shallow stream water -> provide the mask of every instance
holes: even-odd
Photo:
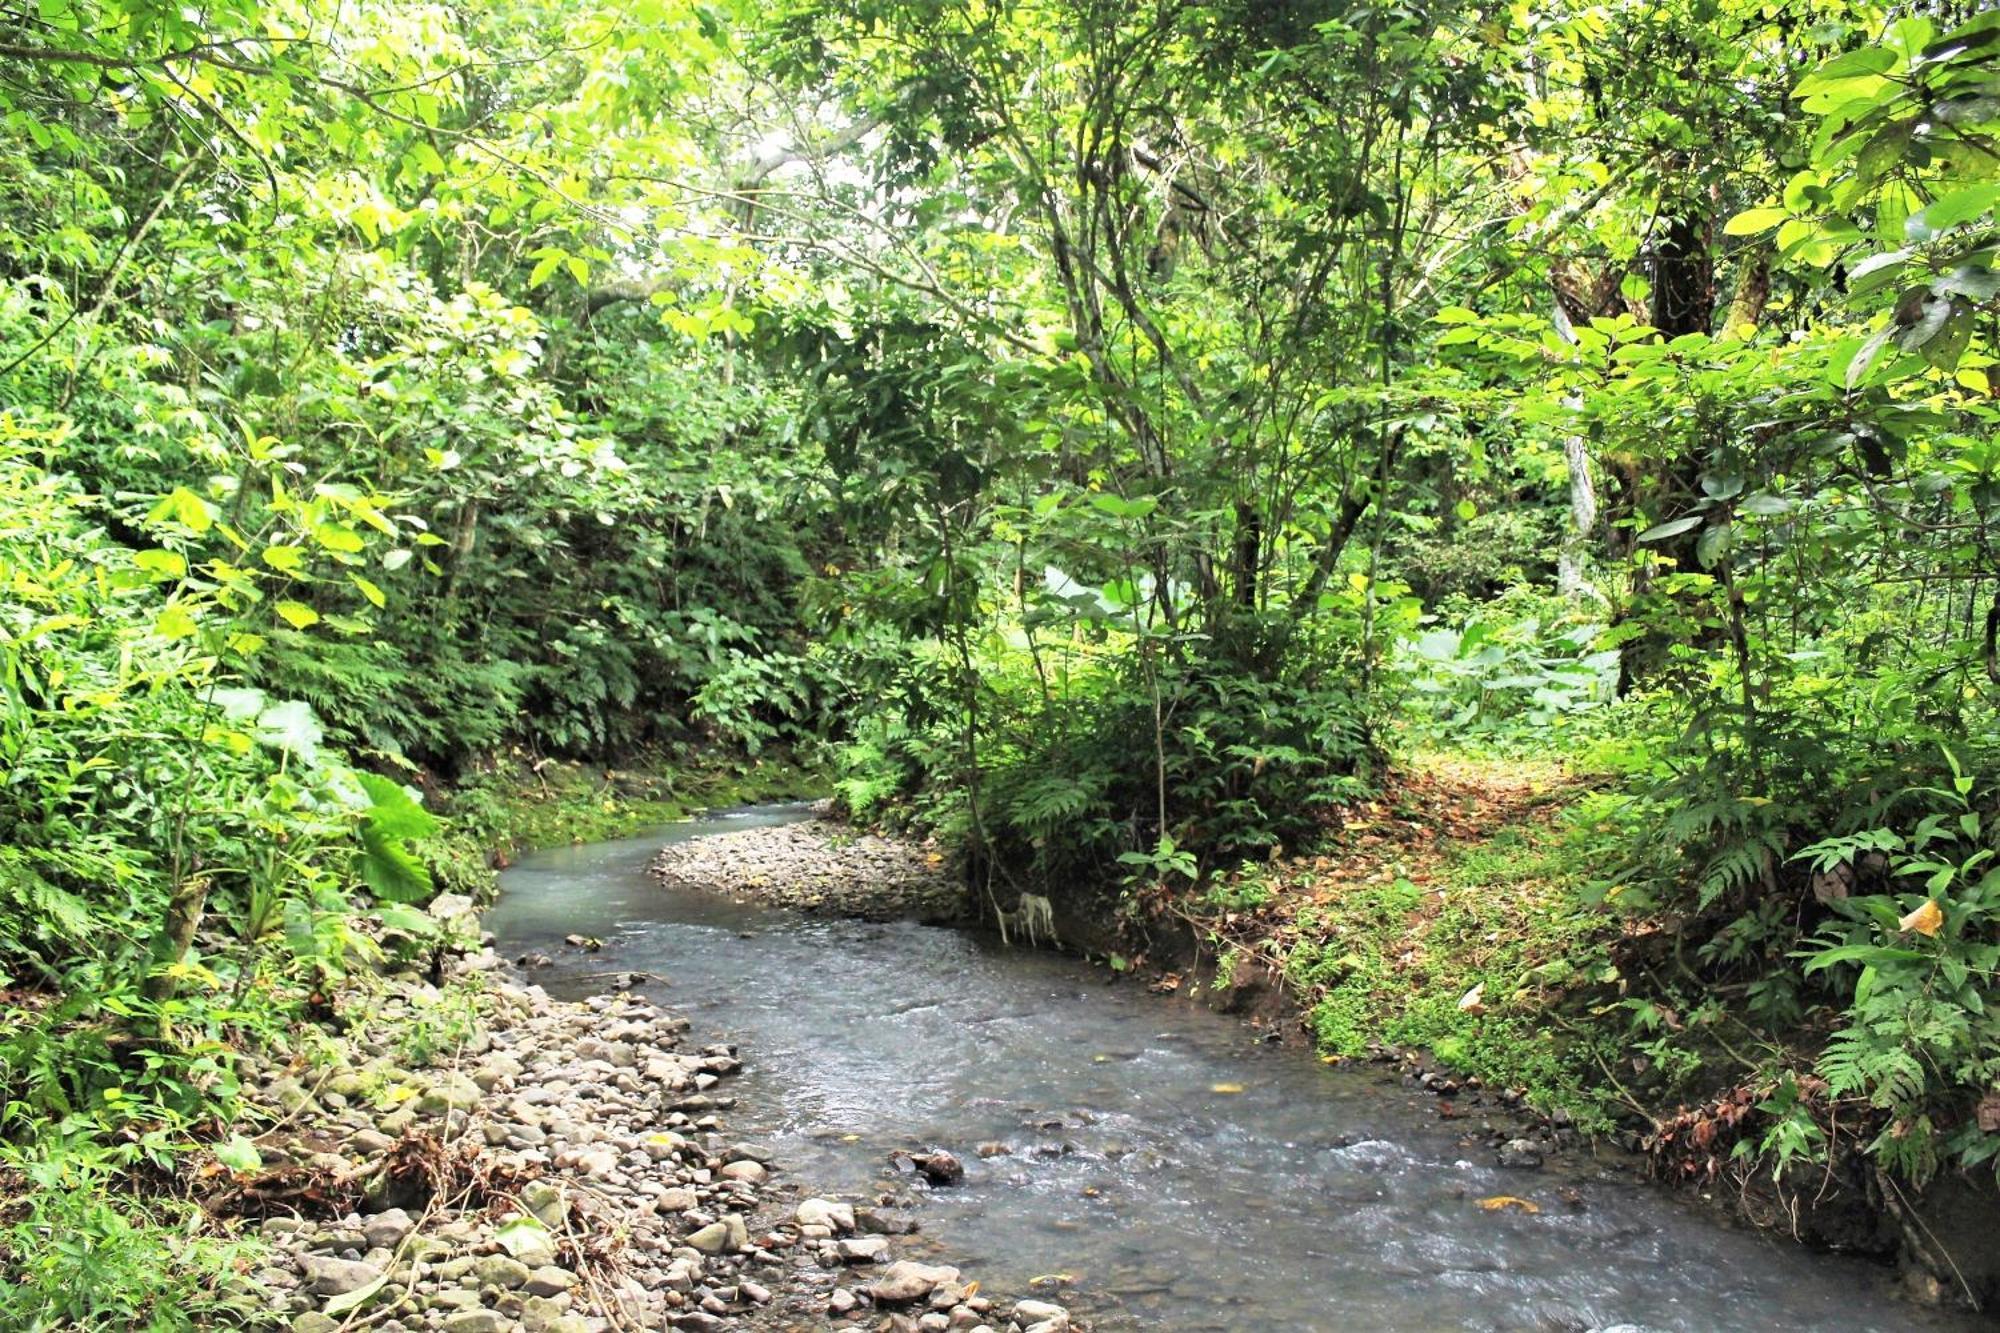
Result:
[[[742,1042],[747,1074],[732,1084],[731,1136],[769,1144],[792,1179],[823,1193],[911,1192],[885,1162],[891,1149],[945,1146],[967,1164],[964,1185],[928,1193],[912,1211],[948,1259],[1005,1293],[1056,1292],[1099,1329],[1222,1330],[1902,1330],[1968,1327],[1894,1302],[1881,1270],[1730,1228],[1619,1171],[1582,1161],[1537,1172],[1504,1171],[1426,1108],[1431,1099],[1364,1069],[1327,1068],[1302,1052],[1257,1045],[1239,1022],[1153,997],[1071,958],[1002,948],[982,936],[944,928],[811,918],[660,888],[643,871],[662,842],[801,817],[796,808],[774,807],[688,822],[641,838],[539,853],[502,874],[503,897],[487,920],[508,957],[542,951],[558,961],[532,977],[560,996],[604,990],[606,974],[630,969],[660,974],[645,990],[692,1020],[696,1038]],[[1483,1211],[1479,1199],[1523,1196],[1541,1212]],[[562,948],[571,932],[602,938],[597,954]],[[1014,1152],[982,1161],[974,1149],[991,1140]]]

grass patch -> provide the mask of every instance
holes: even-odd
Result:
[[[1441,1063],[1493,1086],[1518,1089],[1542,1111],[1562,1108],[1585,1129],[1608,1129],[1622,1100],[1603,1071],[1617,1056],[1623,1022],[1588,1010],[1619,981],[1610,956],[1621,925],[1613,915],[1588,904],[1583,893],[1601,850],[1593,811],[1598,798],[1559,772],[1460,762],[1408,772],[1373,802],[1357,807],[1330,854],[1247,866],[1208,885],[1198,905],[1225,956],[1260,955],[1275,964],[1303,1003],[1308,1027],[1325,1054],[1352,1058],[1382,1045],[1430,1051]]]

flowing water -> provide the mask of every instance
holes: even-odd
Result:
[[[1101,1329],[1240,1330],[1898,1330],[1963,1326],[1895,1303],[1875,1267],[1807,1253],[1756,1233],[1728,1229],[1623,1173],[1584,1162],[1540,1172],[1503,1171],[1427,1110],[1429,1099],[1365,1070],[1327,1068],[1301,1052],[1258,1046],[1237,1021],[1157,999],[1070,958],[1000,948],[994,940],[950,929],[810,918],[662,889],[642,872],[662,842],[800,817],[796,808],[775,807],[681,824],[646,837],[537,854],[502,875],[503,898],[487,920],[508,956],[545,951],[559,962],[533,976],[559,996],[603,990],[607,971],[641,969],[666,979],[645,989],[692,1020],[697,1038],[742,1042],[748,1072],[732,1085],[731,1135],[772,1145],[791,1178],[822,1192],[860,1195],[910,1187],[886,1165],[891,1149],[943,1145],[967,1163],[964,1185],[927,1194],[913,1212],[953,1262],[1005,1292],[1055,1291]],[[1476,1201],[1502,1193],[1530,1198],[1541,1212],[1483,1211]],[[603,938],[599,954],[560,948],[570,932]],[[1006,1142],[1014,1154],[980,1160],[976,1144]]]

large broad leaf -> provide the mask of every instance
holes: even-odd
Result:
[[[1641,543],[1651,543],[1665,540],[1687,533],[1700,525],[1703,521],[1702,515],[1695,515],[1661,523],[1642,532],[1637,539]]]
[[[309,704],[299,700],[289,700],[268,706],[257,716],[254,734],[259,742],[288,752],[310,764],[317,760],[323,731]]]
[[[372,803],[363,817],[361,832],[362,851],[359,860],[360,875],[376,897],[391,903],[413,903],[429,897],[435,888],[427,866],[410,849],[409,842],[432,836],[438,829],[437,819],[421,807],[403,785],[375,774],[361,773],[355,776]]]

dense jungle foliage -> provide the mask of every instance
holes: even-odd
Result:
[[[162,1194],[150,1227],[99,1192],[115,1174],[162,1180],[234,1123],[232,1052],[273,1037],[372,957],[439,887],[474,884],[497,818],[478,784],[493,762],[792,756],[823,769],[856,816],[920,825],[951,840],[985,905],[1109,886],[1133,909],[1245,866],[1339,842],[1343,815],[1419,749],[1565,758],[1592,778],[1570,911],[1644,926],[1650,979],[1576,982],[1604,1031],[1683,1054],[1654,1064],[1664,1102],[1741,1083],[1762,1098],[1735,1151],[1747,1170],[1856,1157],[1909,1186],[2000,1160],[2000,866],[1995,865],[2000,606],[2000,14],[1970,3],[1618,0],[1610,3],[736,0],[365,0],[45,0],[0,11],[0,1163],[7,1181],[0,1300],[26,1326],[173,1323],[199,1307],[211,1251]]]

